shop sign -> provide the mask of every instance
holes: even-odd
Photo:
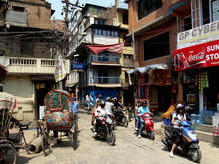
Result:
[[[175,71],[177,71],[194,68],[198,68],[215,66],[219,66],[219,40],[214,41],[201,44],[197,45],[186,48],[175,50],[173,54],[174,61],[174,65]]]
[[[83,70],[84,68],[84,67],[83,63],[73,63],[72,69],[75,70]]]
[[[188,47],[193,46],[199,44],[205,43],[211,41],[218,40],[219,38],[219,21],[215,21],[215,22],[210,23],[193,29],[182,32],[177,35],[177,49],[185,48]]]

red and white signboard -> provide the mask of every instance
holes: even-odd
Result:
[[[181,49],[175,50],[173,55],[174,61],[174,65],[175,71],[177,71],[194,68],[210,67],[215,66],[219,66],[219,40],[215,40],[217,41],[213,41],[197,45]]]

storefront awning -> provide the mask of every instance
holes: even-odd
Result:
[[[164,69],[169,69],[167,64],[151,64],[153,65],[149,65],[142,67],[134,68],[136,69],[126,71],[126,73],[131,74],[135,72],[144,73],[148,72],[149,70]]]

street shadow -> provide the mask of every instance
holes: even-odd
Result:
[[[56,148],[60,147],[63,148],[68,147],[72,147],[71,142],[70,140],[65,140],[67,141],[62,141],[59,143],[54,144],[54,146],[52,147]],[[78,139],[77,143],[77,147],[76,145],[75,151],[80,145],[80,142]]]
[[[29,163],[29,161],[37,157],[42,156],[42,154],[40,153],[36,154],[32,154],[33,156],[32,157],[20,156],[18,154],[16,164],[20,164]]]

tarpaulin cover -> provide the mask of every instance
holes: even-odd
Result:
[[[144,73],[148,72],[149,70],[162,69],[168,69],[168,66],[165,64],[151,64],[153,65],[149,65],[144,67],[139,67],[134,70],[129,70],[125,72],[129,74],[130,74],[135,72]]]
[[[118,53],[122,53],[123,51],[124,44],[122,43],[118,43],[120,44],[105,45],[87,45],[87,46],[93,53],[97,55],[98,54],[101,52],[106,51]]]

